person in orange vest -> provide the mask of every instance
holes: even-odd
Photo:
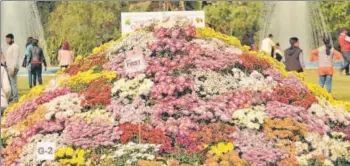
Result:
[[[341,60],[343,59],[341,53],[334,49],[330,43],[330,39],[326,36],[323,40],[324,44],[320,47],[311,51],[310,56],[310,62],[313,62],[318,61],[318,67],[319,81],[319,85],[322,87],[326,86],[327,91],[331,94],[332,83],[332,79],[334,71],[333,66],[333,61],[336,60]]]
[[[350,37],[348,36],[348,32],[345,28],[340,34],[339,39],[338,37],[339,44],[340,42],[341,51],[343,55],[344,60],[344,64],[342,68],[340,70],[341,74],[344,70],[346,71],[346,75],[350,75],[349,71],[350,59]]]

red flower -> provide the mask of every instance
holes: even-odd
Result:
[[[279,86],[274,89],[272,97],[272,100],[278,101],[282,103],[289,104],[296,106],[300,106],[305,108],[309,108],[313,103],[317,103],[317,99],[308,91],[304,92],[299,91],[296,89],[292,87],[288,86]]]
[[[106,79],[102,78],[101,79],[95,80],[91,82],[90,83],[88,89],[84,90],[82,90],[79,94],[84,96],[85,98],[84,102],[81,104],[92,106],[100,104],[101,105],[106,105],[110,104],[111,93],[112,85],[107,82]]]
[[[271,67],[269,62],[264,59],[258,57],[254,55],[248,54],[243,54],[240,58],[242,62],[242,65],[250,71],[257,70],[265,70]]]
[[[90,56],[89,56],[81,60],[78,64],[72,65],[64,72],[68,73],[70,75],[74,75],[78,73],[78,72],[82,72],[86,71],[90,69],[94,66],[100,66],[102,67],[107,61],[104,54],[102,53],[99,54]]]
[[[151,126],[144,124],[137,125],[133,124],[121,124],[120,126],[119,124],[119,129],[124,132],[123,133],[120,139],[121,143],[126,143],[132,141],[139,141],[142,143],[160,144],[162,145],[162,149],[166,151],[169,151],[171,147],[171,139],[167,136],[166,136],[164,132],[159,129],[153,129]]]

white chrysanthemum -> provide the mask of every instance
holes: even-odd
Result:
[[[113,119],[112,113],[104,109],[96,109],[96,110],[85,112],[75,114],[74,117],[77,117],[89,120],[91,120],[95,118],[103,119],[107,121],[113,123],[114,121],[114,117]]]
[[[298,141],[296,143],[295,141],[296,152],[297,154],[301,154],[308,151],[308,144]]]
[[[81,102],[84,100],[82,96],[81,98],[77,93],[71,93],[66,95],[60,96],[47,103],[44,105],[47,109],[48,110],[46,114],[45,115],[45,119],[48,120],[55,116],[57,118],[67,118],[72,116],[76,113],[82,112],[81,111],[82,109]]]
[[[113,56],[118,55],[122,55],[119,53],[122,53],[126,51],[132,50],[132,49],[137,47],[142,49],[144,54],[146,55],[150,55],[153,53],[152,52],[148,47],[148,46],[156,41],[156,39],[153,34],[154,33],[145,32],[139,31],[141,32],[135,32],[125,37],[122,41],[111,46],[109,50],[108,51],[108,55],[109,59],[113,58]]]
[[[28,165],[35,165],[40,164],[40,161],[37,161],[35,150],[38,142],[47,141],[56,143],[56,149],[58,149],[64,146],[62,143],[62,138],[59,137],[59,134],[55,133],[56,134],[48,134],[46,135],[38,134],[30,138],[29,142],[23,146],[22,151],[19,157],[19,163],[25,164]]]
[[[125,162],[130,164],[135,162],[138,160],[151,160],[155,159],[156,152],[158,152],[160,147],[160,145],[152,144],[138,144],[131,142],[130,142],[126,144],[120,144],[116,145],[117,150],[114,153],[113,158],[117,159],[120,157],[127,158],[129,159]]]
[[[316,156],[323,156],[327,159],[334,161],[338,159],[346,159],[344,160],[350,161],[350,153],[348,149],[350,148],[350,142],[346,141],[343,141],[330,138],[328,135],[321,135],[317,133],[309,133],[306,137],[305,139],[309,142],[313,150],[309,153],[309,155]]]
[[[350,125],[350,113],[345,110],[344,108],[340,107],[332,106],[326,103],[321,101],[319,104],[313,104],[308,110],[309,112],[322,119],[326,119],[325,118],[329,119],[334,122],[341,123],[342,123],[347,126],[348,125]],[[321,98],[320,100],[322,100]]]
[[[127,80],[124,78],[121,79],[115,82],[113,87],[111,91],[112,93],[112,95],[116,95],[118,93],[119,96],[125,98],[125,97],[129,97],[133,98],[142,95],[147,95],[149,94],[154,83],[149,79],[146,79],[144,74],[140,74],[133,79]]]
[[[213,96],[217,96],[221,94],[235,89],[239,87],[236,81],[231,74],[223,74],[209,70],[207,71],[202,70],[198,70],[192,72],[195,82],[195,89],[199,94],[210,97]]]
[[[264,121],[267,117],[267,115],[265,112],[265,107],[261,106],[257,106],[257,107],[250,108],[237,110],[234,112],[232,117],[234,123],[241,126],[245,126],[251,129],[259,129],[264,122]]]
[[[297,161],[300,166],[308,166],[309,165],[308,161],[310,158],[306,155],[302,155],[297,157]]]

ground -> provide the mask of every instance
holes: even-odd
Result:
[[[334,76],[333,75],[333,79],[332,94],[333,94],[335,99],[343,100],[346,101],[350,101],[350,76],[340,75],[340,74],[337,70]],[[306,76],[305,80],[308,82],[316,84],[318,84],[318,77],[317,70],[307,70],[306,72]]]
[[[18,84],[19,94],[20,96],[29,92],[30,88],[29,90],[28,80],[27,76],[19,76],[18,79]],[[53,79],[55,77],[53,76],[43,76],[43,83],[46,84],[50,81],[49,80]]]
[[[350,76],[348,76],[340,75],[338,71],[337,71],[333,78],[333,94],[336,99],[347,101],[350,101]],[[20,76],[18,79],[19,92],[21,96],[22,95],[26,93],[28,93],[29,89],[27,78],[26,76]],[[315,70],[307,70],[306,73],[306,81],[312,83],[317,84],[318,82],[318,78],[317,71]],[[55,76],[44,76],[43,78],[44,84],[48,83],[48,80],[52,79]]]

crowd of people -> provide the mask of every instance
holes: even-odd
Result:
[[[13,34],[6,34],[6,42],[9,46],[5,53],[1,49],[1,113],[4,111],[10,102],[18,102],[19,97],[18,95],[17,76],[19,71],[20,65],[20,48],[15,42],[15,38]],[[43,65],[46,72],[47,68],[47,64],[44,53],[43,49],[39,45],[39,40],[32,37],[28,37],[27,41],[24,58],[22,63],[22,67],[28,69],[28,80],[29,88],[36,86],[38,81],[39,86],[43,84],[42,75]],[[58,58],[59,64],[61,68],[67,68],[68,66],[73,64],[74,57],[73,53],[70,49],[68,41],[64,41],[58,53]]]
[[[322,87],[326,86],[329,93],[331,93],[332,85],[332,79],[334,72],[333,65],[333,61],[339,60],[343,60],[343,65],[340,69],[341,74],[344,70],[346,75],[350,75],[349,64],[350,66],[350,38],[346,29],[341,31],[338,41],[341,47],[341,52],[340,52],[333,48],[328,37],[324,37],[323,42],[324,44],[318,48],[311,51],[310,56],[310,62],[318,62],[319,85]],[[6,108],[9,102],[18,102],[19,96],[18,97],[17,76],[19,71],[20,53],[19,47],[15,42],[13,33],[6,35],[6,42],[9,46],[5,53],[1,50],[1,113]],[[286,49],[282,52],[279,43],[275,43],[273,40],[273,35],[269,34],[266,38],[262,40],[262,45],[260,51],[264,51],[277,60],[283,62],[287,71],[303,72],[305,67],[303,50],[300,47],[299,39],[296,37],[292,37],[289,39],[290,47]],[[28,80],[29,88],[36,86],[37,82],[41,85],[43,84],[42,75],[43,65],[46,72],[47,68],[47,62],[46,62],[43,49],[39,45],[39,40],[29,37],[27,41],[25,55],[21,66],[28,70]],[[74,54],[71,50],[68,42],[64,41],[60,47],[58,53],[59,66],[62,68],[67,68],[74,63]],[[243,45],[249,46],[251,50],[257,50],[254,40],[254,31],[247,29],[247,33],[243,37],[241,41]]]
[[[346,29],[343,29],[338,37],[338,41],[340,45],[341,53],[332,47],[331,42],[329,37],[323,37],[323,45],[315,49],[310,52],[310,62],[318,62],[319,85],[322,87],[326,86],[327,91],[331,94],[332,88],[332,80],[334,72],[334,68],[333,67],[334,61],[343,61],[343,64],[340,70],[341,75],[345,70],[345,74],[348,76],[350,75],[349,71],[350,63],[350,38]],[[300,47],[299,39],[296,37],[291,37],[289,40],[290,46],[282,52],[279,43],[275,43],[273,40],[273,35],[269,34],[266,38],[262,40],[262,43],[260,51],[263,51],[267,53],[272,57],[278,60],[283,62],[287,71],[303,72],[305,67],[303,50]],[[254,45],[254,35],[251,31],[247,30],[247,33],[243,36],[242,40],[242,44],[249,46],[251,50],[256,50],[256,47]]]

